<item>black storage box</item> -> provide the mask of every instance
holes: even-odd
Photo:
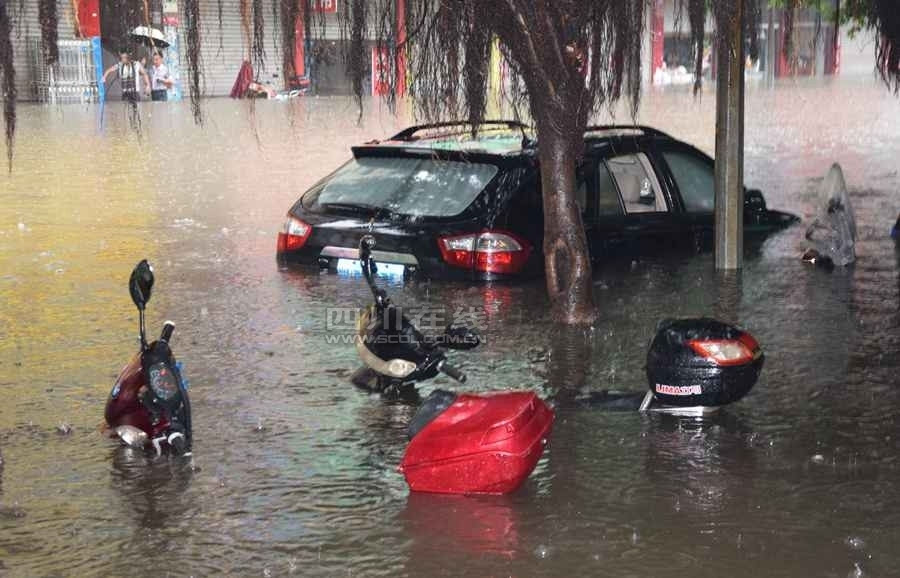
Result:
[[[712,319],[700,318],[696,319],[666,320],[660,323],[648,353],[646,370],[650,388],[657,404],[676,407],[715,407],[735,402],[745,396],[756,383],[765,359],[756,340],[748,333],[734,326]]]

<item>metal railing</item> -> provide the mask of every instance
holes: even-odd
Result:
[[[59,62],[52,66],[46,65],[42,55],[40,38],[29,40],[29,51],[33,74],[32,86],[36,101],[54,103],[85,103],[98,101],[98,93],[96,69],[90,40],[59,40]]]

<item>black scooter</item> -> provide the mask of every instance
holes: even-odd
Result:
[[[448,325],[442,334],[435,336],[424,336],[403,313],[402,309],[393,304],[384,290],[377,287],[374,277],[377,272],[377,265],[371,254],[376,242],[373,236],[367,235],[360,240],[359,255],[363,274],[373,294],[374,302],[358,317],[356,346],[359,356],[365,365],[354,372],[350,380],[359,387],[391,397],[416,397],[415,388],[417,383],[434,377],[440,372],[463,384],[466,380],[465,374],[447,362],[446,350],[467,350],[477,347],[480,343],[480,337],[470,328]]]

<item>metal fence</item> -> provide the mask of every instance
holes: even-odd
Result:
[[[40,39],[33,39],[28,43],[33,73],[33,89],[35,99],[42,102],[59,103],[85,103],[98,101],[98,93],[96,67],[103,64],[95,63],[90,40],[59,40],[59,62],[52,66],[47,66],[42,55]]]

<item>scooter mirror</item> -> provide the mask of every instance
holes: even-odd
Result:
[[[142,260],[137,264],[132,273],[129,283],[129,287],[132,299],[138,309],[143,311],[151,296],[152,287],[154,282],[154,277],[152,268],[147,260]]]

